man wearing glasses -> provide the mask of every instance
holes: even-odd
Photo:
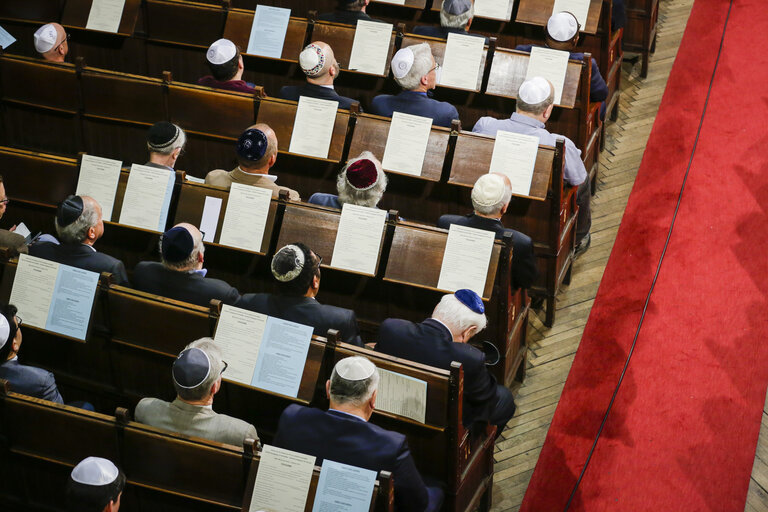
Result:
[[[10,230],[0,229],[0,246],[5,247],[10,247],[15,249],[21,253],[27,253],[26,240],[24,236],[14,232],[16,227],[15,225],[10,228]],[[2,175],[0,178],[0,220],[5,213],[9,200],[6,194]]]
[[[221,388],[222,376],[228,365],[222,360],[221,349],[211,338],[201,338],[189,344],[179,355],[172,367],[172,378],[177,394],[176,399],[169,403],[156,398],[145,398],[140,401],[135,410],[136,421],[179,433],[237,446],[242,446],[246,439],[260,440],[254,426],[240,419],[214,412],[212,406],[214,396]]]
[[[39,28],[33,35],[35,48],[37,52],[41,54],[44,59],[53,62],[64,62],[69,49],[68,44],[69,36],[61,25],[57,23],[49,23]]]

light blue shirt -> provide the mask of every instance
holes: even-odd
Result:
[[[495,136],[496,132],[500,130],[539,137],[539,144],[554,147],[558,139],[565,139],[565,160],[564,181],[573,186],[577,186],[584,182],[588,176],[581,157],[581,152],[570,139],[561,135],[552,134],[545,129],[545,124],[540,121],[518,113],[513,113],[509,119],[497,119],[490,117],[483,117],[478,120],[472,131],[478,133]]]

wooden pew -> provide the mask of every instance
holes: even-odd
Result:
[[[343,70],[352,73],[362,73],[360,71],[349,69],[349,65],[355,33],[357,27],[321,21],[314,21],[310,23],[311,34],[309,38],[313,41],[320,40],[325,42],[333,48],[336,59]],[[393,30],[390,40],[390,45],[387,54],[385,67],[382,74],[377,76],[385,77],[389,74],[390,62],[395,50],[395,43],[397,31]]]
[[[655,51],[656,35],[657,29],[659,0],[626,0],[627,24],[624,29],[623,48],[628,51],[641,53],[642,59],[641,77],[647,78],[649,57]]]
[[[66,28],[85,30],[90,30],[86,28],[93,1],[94,0],[66,0],[62,16],[61,24]],[[140,8],[140,0],[125,0],[125,3],[116,35],[127,37],[133,35]]]
[[[72,467],[87,456],[98,456],[110,459],[126,474],[127,484],[120,502],[127,511],[154,511],[158,510],[187,511],[240,510],[247,492],[251,494],[260,459],[253,442],[246,442],[242,448],[172,433],[130,421],[126,410],[118,409],[116,418],[20,395],[8,390],[7,382],[3,381],[0,391],[0,426],[9,455],[0,466],[10,480],[3,479],[2,500],[16,504],[44,506],[48,510],[65,510],[64,486]],[[392,511],[392,481],[388,472],[382,472],[372,495],[371,511]],[[312,511],[320,470],[315,467],[305,510]],[[56,443],[50,443],[50,432],[56,432]]]

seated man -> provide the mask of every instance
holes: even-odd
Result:
[[[388,319],[382,322],[379,331],[379,340],[375,347],[376,351],[428,365],[448,370],[453,360],[462,363],[464,371],[463,422],[467,427],[474,422],[490,422],[498,427],[497,438],[516,411],[511,391],[498,383],[486,367],[484,352],[466,343],[475,335],[485,328],[487,321],[482,300],[474,291],[463,289],[443,297],[434,310],[431,317],[418,324],[402,319]]]
[[[438,67],[433,56],[429,44],[423,43],[400,49],[392,58],[391,67],[395,81],[404,89],[398,95],[380,95],[373,98],[370,111],[374,114],[389,117],[396,111],[419,116],[432,118],[434,125],[446,127],[450,127],[453,120],[459,118],[458,112],[454,106],[447,102],[442,102],[428,97],[427,92],[435,88],[437,83],[436,71]]]
[[[320,267],[321,259],[304,244],[297,242],[280,249],[273,258],[271,264],[271,271],[276,282],[277,294],[261,293],[245,294],[235,306],[289,321],[313,326],[315,335],[326,336],[329,329],[337,329],[340,333],[342,341],[362,346],[359,329],[354,311],[329,305],[320,304],[315,298],[319,291],[320,281]]]
[[[442,215],[438,221],[438,227],[448,229],[451,224],[455,224],[495,232],[497,239],[501,239],[505,233],[511,233],[513,247],[511,273],[513,288],[529,288],[536,279],[538,272],[531,238],[520,232],[505,228],[501,221],[502,217],[507,210],[511,199],[511,184],[505,175],[489,173],[481,176],[476,182],[472,190],[471,196],[474,212],[464,216],[456,215]]]
[[[147,136],[147,145],[149,152],[149,160],[145,165],[157,168],[166,169],[173,172],[176,162],[183,150],[186,140],[186,134],[178,125],[163,121],[154,124],[148,131]]]
[[[72,512],[117,512],[120,507],[121,496],[126,484],[126,476],[110,460],[98,457],[86,457],[74,467],[66,484],[66,498],[68,510]]]
[[[515,111],[509,119],[495,119],[491,117],[481,117],[473,128],[473,132],[495,136],[499,129],[538,137],[541,145],[555,146],[558,139],[565,139],[565,160],[564,181],[572,186],[577,186],[577,201],[579,208],[576,231],[576,255],[587,250],[591,242],[590,234],[591,220],[590,202],[591,198],[591,188],[581,156],[581,152],[569,138],[551,133],[544,128],[553,110],[554,88],[547,80],[541,77],[535,77],[524,82],[519,88]]]
[[[472,0],[444,0],[441,7],[440,14],[440,27],[429,25],[423,25],[414,27],[413,33],[420,35],[444,39],[447,39],[449,33],[455,33],[463,35],[474,35],[478,37],[485,37],[474,34],[468,32],[472,23],[473,17],[473,7]],[[485,38],[487,44],[489,39]]]
[[[337,23],[352,25],[356,25],[358,20],[375,21],[366,12],[366,8],[371,0],[338,0],[338,6],[335,11],[321,14],[318,18],[321,21],[327,21]]]
[[[570,59],[583,61],[584,53],[573,52],[579,42],[579,24],[575,16],[569,12],[559,12],[550,17],[545,28],[545,40],[546,46],[552,49],[570,52]],[[605,119],[605,104],[609,91],[606,83],[601,74],[596,60],[591,58],[590,102],[602,102],[600,113],[601,119]],[[534,45],[527,44],[518,46],[514,49],[529,53]]]
[[[382,168],[381,162],[369,151],[365,151],[357,157],[348,161],[337,178],[337,187],[338,195],[323,193],[314,193],[307,202],[319,205],[340,209],[344,203],[368,207],[375,208],[381,199],[386,189],[387,183],[387,177]]]
[[[29,253],[34,256],[83,269],[95,272],[106,272],[112,274],[114,283],[119,285],[128,286],[128,277],[123,262],[113,257],[96,251],[94,245],[104,233],[104,226],[102,216],[102,209],[96,200],[88,196],[73,196],[66,197],[58,207],[55,219],[55,226],[61,244],[39,241],[29,246]]]
[[[208,173],[205,178],[205,183],[230,189],[232,183],[238,183],[270,189],[273,197],[278,197],[281,190],[288,191],[290,201],[301,201],[298,192],[287,187],[283,187],[276,184],[277,176],[269,174],[269,170],[276,163],[278,148],[278,143],[275,132],[266,124],[260,123],[250,127],[239,137],[236,147],[238,166],[230,172],[220,169],[214,170]]]
[[[339,102],[338,108],[347,109],[354,103],[360,103],[356,100],[342,96],[335,91],[333,83],[340,73],[340,67],[330,46],[322,41],[316,41],[304,48],[299,57],[299,63],[306,77],[307,83],[301,86],[283,86],[278,94],[280,98],[294,101],[298,101],[299,97],[303,96]]]
[[[18,354],[22,341],[21,320],[16,314],[18,309],[12,305],[0,305],[0,379],[5,379],[10,383],[12,391],[18,393],[58,403],[63,403],[63,399],[57,388],[54,376],[51,372],[35,367],[20,364],[18,360]]]
[[[36,30],[33,36],[35,50],[42,55],[45,60],[53,62],[64,62],[68,51],[68,42],[69,36],[61,25],[57,23],[49,23],[42,26]]]
[[[28,253],[25,237],[15,232],[16,227],[14,224],[9,230],[0,229],[0,246],[5,247],[13,248],[20,253]],[[0,219],[3,217],[6,211],[9,200],[6,194],[3,178],[0,174]]]
[[[285,409],[280,418],[274,442],[275,446],[317,457],[316,466],[326,459],[378,472],[383,470],[391,472],[394,479],[394,498],[396,511],[439,511],[443,497],[440,488],[425,486],[412,458],[405,435],[389,431],[368,422],[374,410],[379,379],[379,374],[375,365],[367,358],[356,356],[343,359],[336,364],[326,385],[326,391],[330,401],[329,411],[292,404]]]
[[[221,388],[222,374],[228,365],[222,359],[220,347],[210,338],[202,338],[187,345],[175,361],[172,368],[172,378],[178,396],[171,403],[155,398],[143,398],[136,407],[135,412],[136,421],[186,435],[194,436],[241,447],[246,439],[260,440],[254,426],[240,419],[214,412],[212,408],[214,396]]]
[[[212,299],[217,299],[226,304],[232,305],[240,299],[240,294],[236,289],[224,281],[205,277],[207,270],[203,268],[204,258],[204,246],[201,232],[192,224],[180,223],[164,233],[160,240],[161,263],[142,261],[136,265],[133,276],[134,287],[138,290],[207,307]]]
[[[244,68],[243,59],[236,45],[227,39],[219,39],[210,46],[206,54],[206,61],[212,73],[197,80],[199,85],[220,89],[254,94],[255,90],[255,85],[242,80]]]

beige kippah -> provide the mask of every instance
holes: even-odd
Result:
[[[503,177],[498,174],[492,173],[488,173],[478,178],[471,192],[471,197],[473,204],[489,207],[496,205],[503,199],[506,191],[506,185]]]
[[[575,16],[569,12],[559,12],[550,17],[547,24],[547,32],[551,38],[557,41],[562,42],[571,40],[576,34],[579,28],[578,22]]]
[[[549,82],[542,77],[535,77],[525,81],[520,87],[518,93],[518,98],[530,105],[535,105],[540,103],[547,99],[551,92],[551,86]]]
[[[343,379],[351,381],[358,381],[366,379],[372,376],[376,368],[374,364],[367,358],[360,356],[354,356],[340,360],[336,365],[334,369],[337,375]]]

